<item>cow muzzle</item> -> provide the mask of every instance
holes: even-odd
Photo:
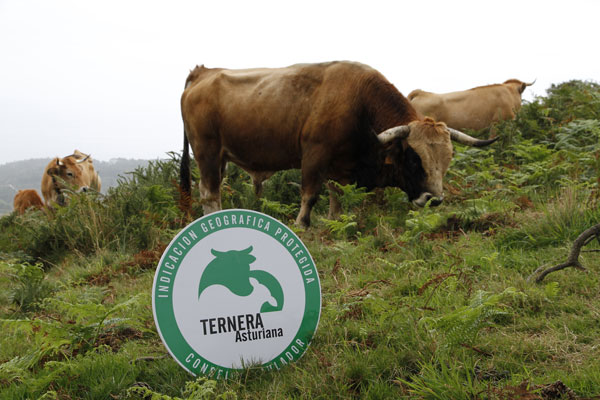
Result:
[[[79,188],[77,192],[80,193],[86,193],[92,190],[91,189],[91,188],[87,186],[83,186]]]
[[[443,201],[443,196],[441,196],[437,197],[432,194],[428,192],[423,192],[418,198],[413,200],[412,203],[417,206],[420,207],[424,207],[429,201],[431,206],[436,206],[440,205]]]

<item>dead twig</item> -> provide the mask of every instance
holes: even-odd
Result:
[[[492,355],[492,354],[476,347],[468,345],[463,343],[463,344],[460,345],[465,348],[470,349],[478,353],[487,357],[491,357]]]
[[[130,364],[134,364],[138,362],[145,361],[153,361],[163,359],[168,357],[169,355],[167,354],[165,354],[161,356],[147,356],[139,357],[134,360],[130,361]]]
[[[586,271],[579,261],[579,256],[582,247],[586,245],[596,238],[600,241],[600,224],[596,224],[579,235],[574,241],[569,255],[566,262],[562,263],[550,268],[544,269],[544,266],[540,267],[529,276],[527,280],[530,281],[537,275],[534,282],[539,283],[549,274],[556,271],[564,269],[568,267],[573,267],[581,270]]]
[[[357,290],[349,293],[348,296],[351,297],[361,297],[366,295],[370,293],[367,289],[368,286],[373,285],[379,283],[389,284],[392,283],[388,280],[382,279],[381,280],[377,280],[368,282],[363,286],[363,288]]]

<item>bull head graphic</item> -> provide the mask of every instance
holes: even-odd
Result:
[[[211,253],[216,257],[207,266],[203,272],[200,280],[198,298],[207,287],[214,285],[222,285],[226,287],[233,293],[238,296],[245,297],[252,294],[259,284],[267,288],[272,298],[262,304],[260,311],[262,313],[282,310],[284,300],[283,291],[280,284],[275,277],[266,271],[258,270],[250,270],[250,264],[257,260],[251,253],[254,248],[251,246],[244,250],[232,250],[224,252],[218,251],[211,249]]]

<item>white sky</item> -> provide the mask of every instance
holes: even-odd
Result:
[[[0,164],[23,159],[69,155],[76,148],[100,160],[118,157],[133,158],[158,158],[182,148],[182,129],[179,101],[187,74],[196,64],[228,68],[279,67],[301,62],[316,62],[345,59],[363,62],[379,70],[405,95],[417,88],[437,92],[460,90],[514,78],[537,83],[526,91],[525,99],[531,99],[533,94],[543,95],[550,84],[575,79],[600,81],[600,53],[597,48],[600,37],[600,0],[548,1],[460,1],[390,1],[368,0],[237,1],[63,0],[0,0]]]

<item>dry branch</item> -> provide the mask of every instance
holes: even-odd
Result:
[[[134,364],[141,361],[153,361],[166,358],[170,355],[167,354],[165,354],[161,356],[147,356],[139,357],[134,360],[130,361],[130,364]]]
[[[584,271],[586,270],[579,261],[579,256],[581,248],[596,238],[600,241],[600,224],[596,224],[579,235],[573,243],[569,256],[565,262],[550,268],[544,269],[544,266],[537,269],[533,274],[528,277],[530,281],[535,275],[539,274],[535,279],[536,283],[539,283],[550,273],[570,267],[574,267]]]

